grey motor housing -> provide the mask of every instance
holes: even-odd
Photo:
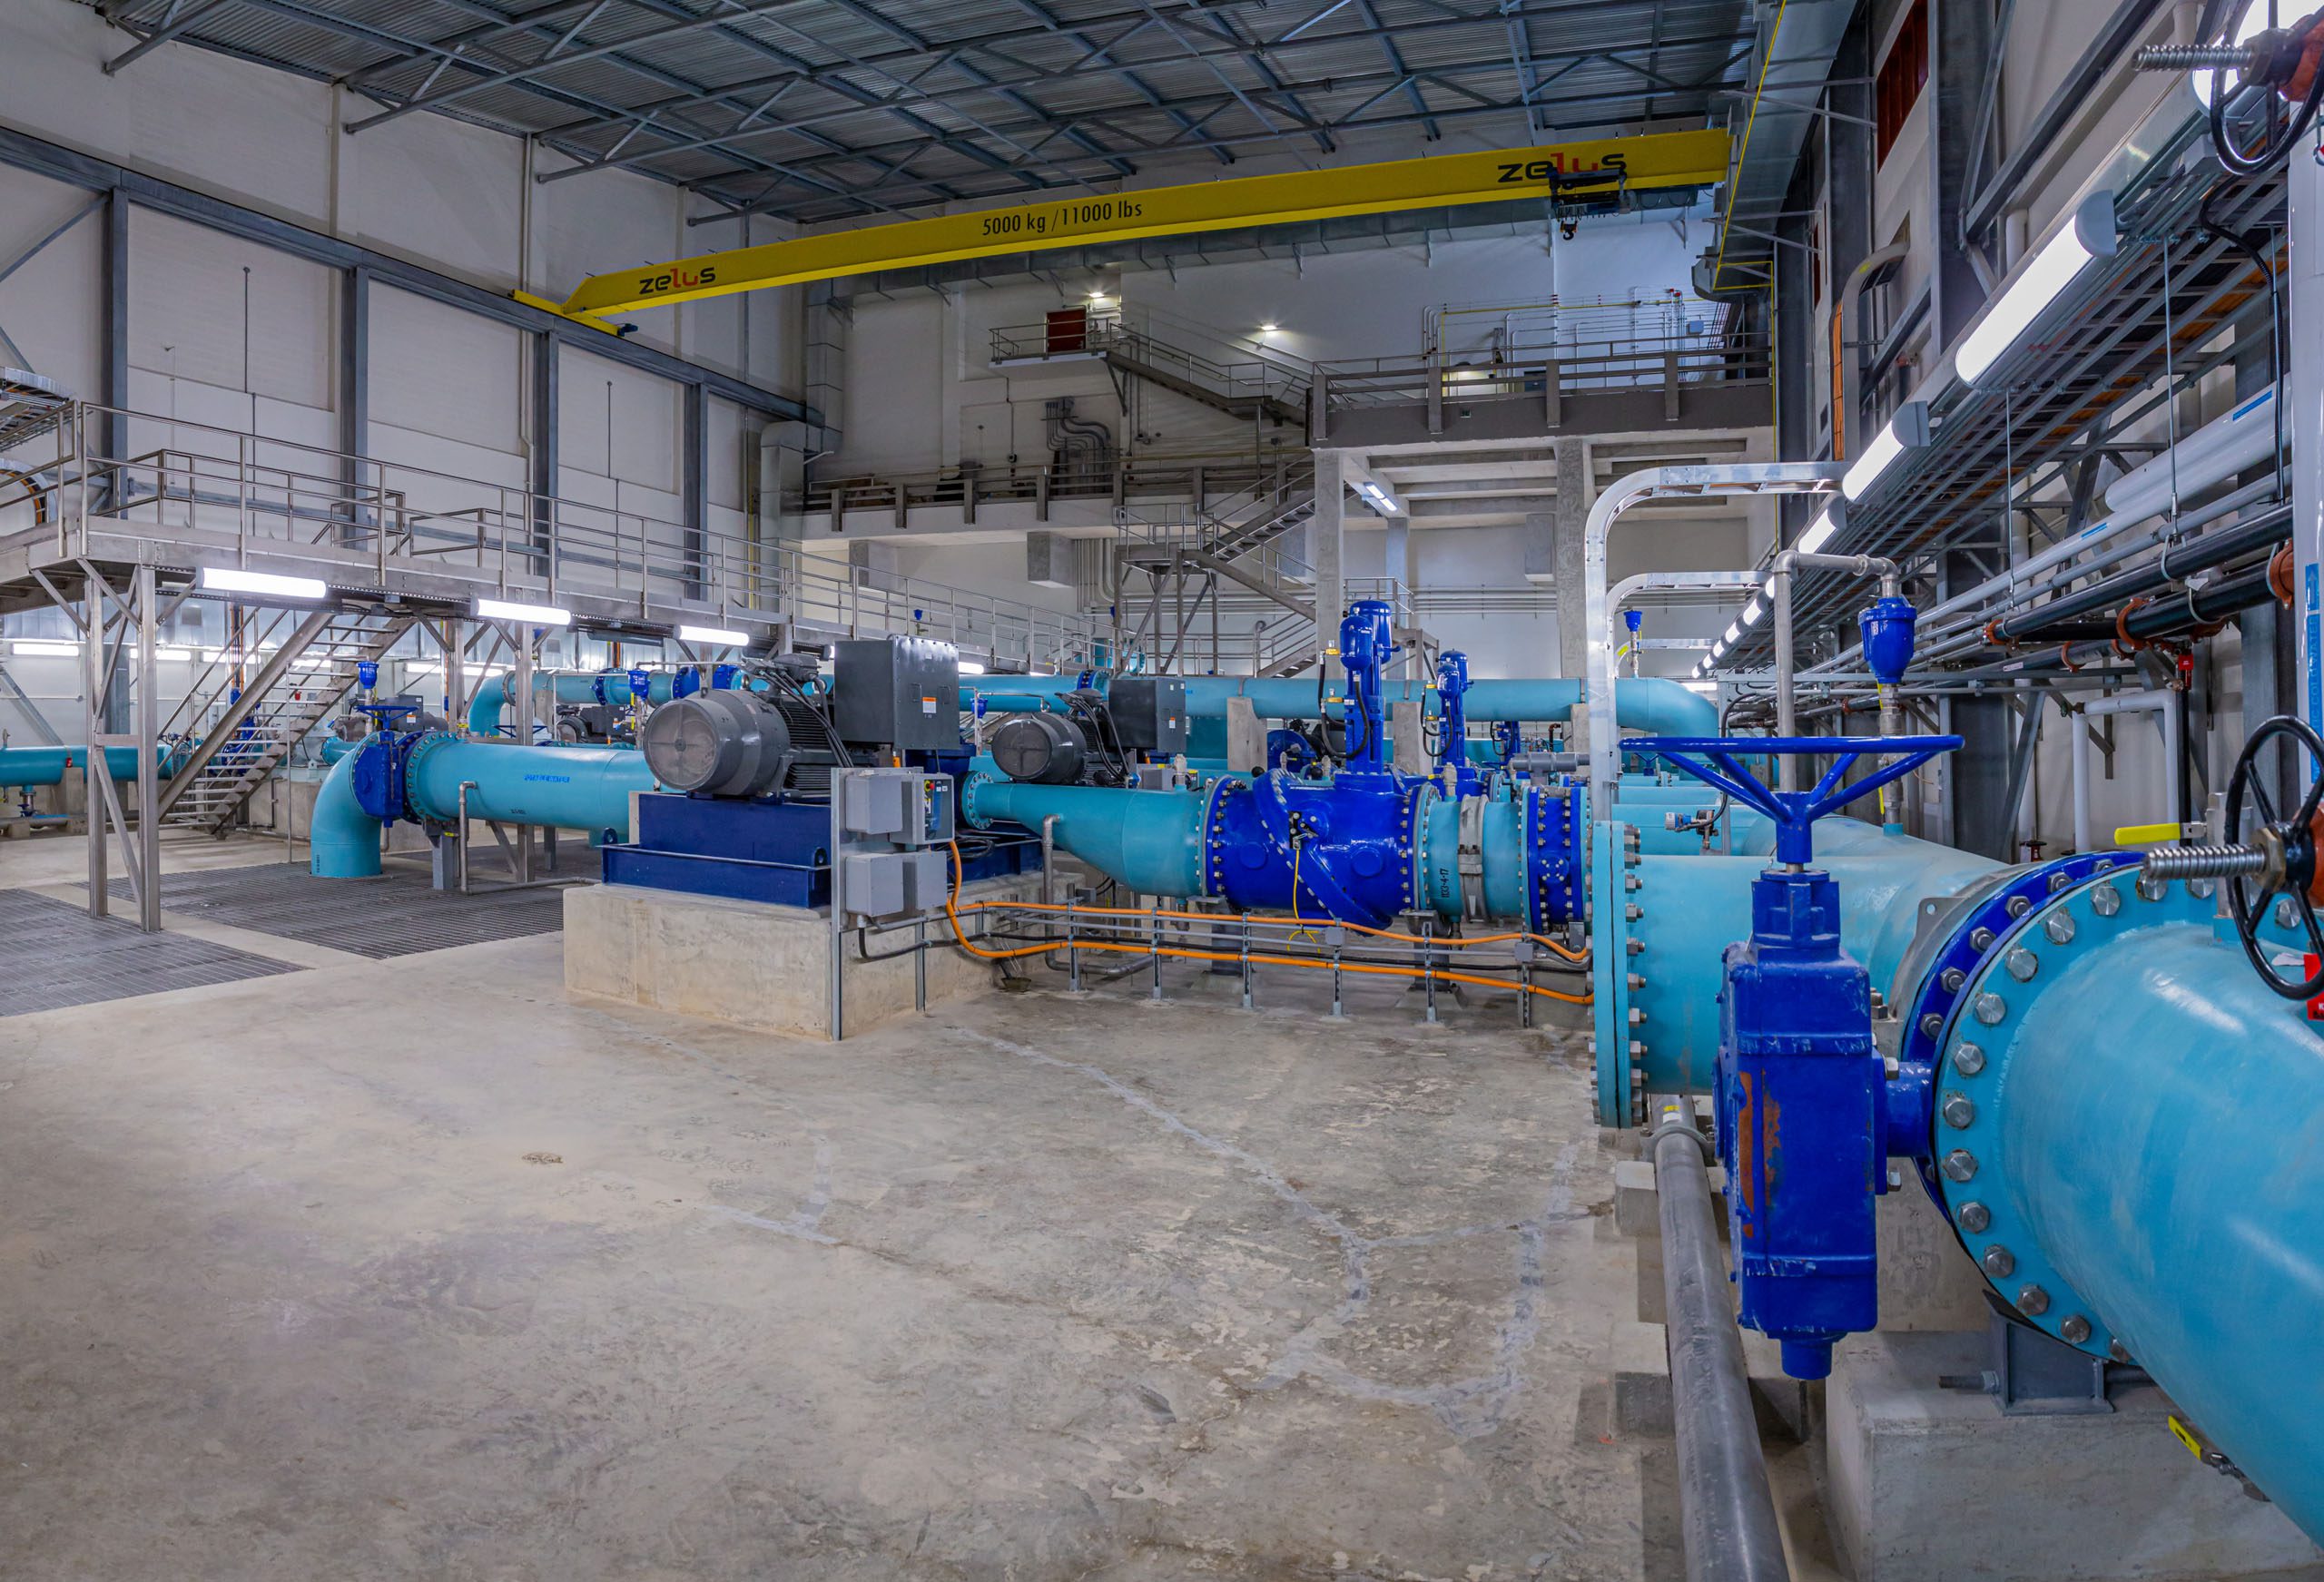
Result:
[[[733,798],[763,797],[782,789],[794,757],[792,733],[781,712],[771,703],[750,692],[717,689],[665,703],[649,714],[639,734],[639,746],[657,781],[670,791]]]
[[[1088,742],[1080,726],[1068,717],[1038,712],[1012,716],[1002,722],[991,734],[988,747],[997,765],[1010,780],[1030,783],[1057,785],[1076,783],[1082,776],[1088,752]]]

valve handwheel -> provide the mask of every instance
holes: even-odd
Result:
[[[1963,739],[1953,734],[1902,737],[1739,737],[1719,738],[1637,737],[1623,739],[1624,750],[1652,753],[1767,816],[1776,825],[1776,859],[1782,863],[1800,866],[1812,859],[1812,823],[1854,801],[1908,775],[1941,753],[1959,749]],[[1771,789],[1739,761],[1743,755],[1832,755],[1833,763],[1813,790],[1797,793]],[[1886,757],[1894,760],[1859,781],[1846,783],[1847,772],[1865,757]]]
[[[2319,801],[2324,802],[2324,768],[2320,767],[2291,819],[2279,819],[2260,768],[2261,748],[2279,737],[2290,737],[2307,749],[2312,762],[2324,767],[2324,739],[2305,722],[2292,716],[2277,716],[2260,724],[2245,744],[2231,778],[2225,810],[2228,830],[2240,832],[2247,793],[2260,821],[2247,848],[2260,860],[2225,876],[2229,899],[2243,948],[2255,969],[2272,990],[2284,997],[2305,1002],[2324,994],[2324,966],[2309,978],[2288,980],[2276,970],[2258,936],[2259,926],[2274,895],[2289,894],[2297,904],[2310,953],[2324,958],[2324,929],[2319,928],[2315,895]]]

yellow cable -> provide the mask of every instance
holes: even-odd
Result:
[[[1712,292],[1718,292],[1739,185],[1739,177],[1756,124],[1756,117],[1764,92],[1767,76],[1777,56],[1782,25],[1789,0],[1781,0],[1754,92],[1742,142],[1735,157],[1725,213],[1722,218],[1718,251],[1710,285]]]

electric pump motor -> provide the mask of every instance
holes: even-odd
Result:
[[[990,754],[1003,773],[1015,781],[1049,785],[1072,784],[1082,779],[1089,744],[1081,727],[1069,718],[1053,713],[1029,713],[1010,717],[995,730],[990,741]]]
[[[648,715],[639,735],[639,746],[658,781],[670,791],[732,798],[767,796],[782,789],[794,757],[793,735],[782,712],[763,697],[743,690],[713,690],[668,703]]]

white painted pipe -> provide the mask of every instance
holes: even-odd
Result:
[[[2139,518],[2168,509],[2174,489],[2181,499],[2273,457],[2278,442],[2277,391],[2272,388],[2246,399],[2227,414],[2179,440],[2175,447],[2152,458],[2114,481],[2106,490],[2105,502],[2110,517]]]
[[[2175,821],[2182,806],[2183,750],[2175,693],[2146,691],[2091,699],[2081,707],[2085,716],[2116,715],[2153,711],[2159,717],[2167,759],[2166,786],[2167,808],[2162,822]],[[2078,788],[2086,788],[2088,782],[2086,732],[2076,737]],[[2083,791],[2077,789],[2077,849],[2091,850],[2079,844],[2088,818]]]

